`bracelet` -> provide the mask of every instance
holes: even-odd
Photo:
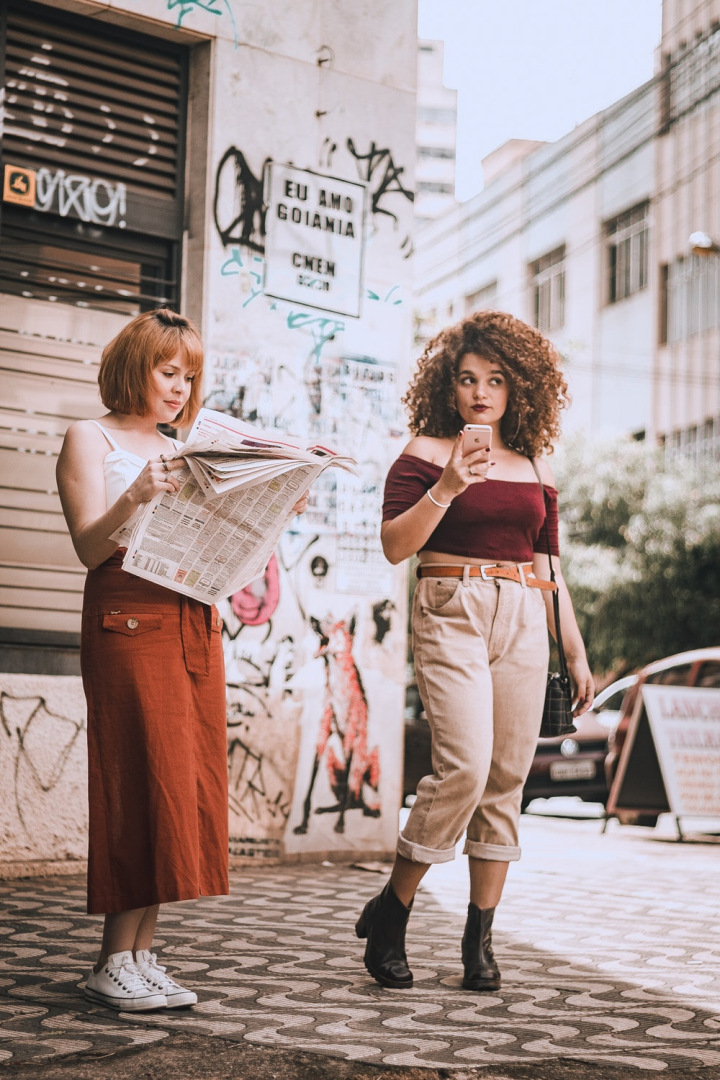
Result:
[[[429,489],[425,492],[433,504],[439,508],[443,508],[444,509],[448,508],[452,505],[452,501],[449,503],[444,503],[440,502],[434,498]]]

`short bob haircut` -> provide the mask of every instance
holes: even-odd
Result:
[[[509,447],[531,458],[553,450],[553,444],[560,434],[560,413],[569,403],[566,383],[560,367],[561,359],[553,345],[537,330],[509,314],[496,311],[481,311],[444,330],[428,343],[403,402],[410,416],[410,430],[415,435],[454,439],[464,424],[456,406],[456,381],[463,357],[471,352],[495,364],[504,372],[508,382],[509,398],[500,428],[503,439]]]
[[[204,358],[202,343],[198,332],[191,320],[166,308],[161,308],[136,316],[103,350],[98,379],[101,401],[109,411],[144,416],[149,412],[148,395],[150,375],[157,366],[170,361],[179,354],[184,362],[194,375],[189,399],[174,421],[175,425],[180,426],[194,416],[201,404],[201,382]]]

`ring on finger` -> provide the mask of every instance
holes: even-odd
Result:
[[[468,470],[470,475],[474,476],[475,475],[474,470],[471,466],[470,466]]]
[[[163,458],[163,468],[166,475],[169,474],[169,468],[167,463]]]

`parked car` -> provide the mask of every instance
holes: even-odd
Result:
[[[576,731],[574,735],[539,739],[537,749],[523,793],[523,809],[535,798],[549,798],[559,796],[576,796],[585,801],[605,803],[608,795],[604,766],[608,750],[608,735],[619,719],[621,705],[628,689],[634,684],[636,676],[629,676],[611,684],[596,697],[590,710],[575,720]]]
[[[608,792],[612,785],[640,690],[644,684],[708,687],[720,688],[720,646],[680,653],[649,664],[634,677],[635,682],[625,696],[617,722],[609,737],[605,768]],[[622,823],[627,824],[654,826],[659,815],[632,811],[620,811],[617,816]]]

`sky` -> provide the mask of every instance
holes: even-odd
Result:
[[[419,0],[419,36],[445,41],[445,85],[458,89],[458,118],[456,196],[463,201],[482,188],[481,158],[510,138],[554,141],[596,112],[608,106],[651,77],[661,30],[661,0]]]

